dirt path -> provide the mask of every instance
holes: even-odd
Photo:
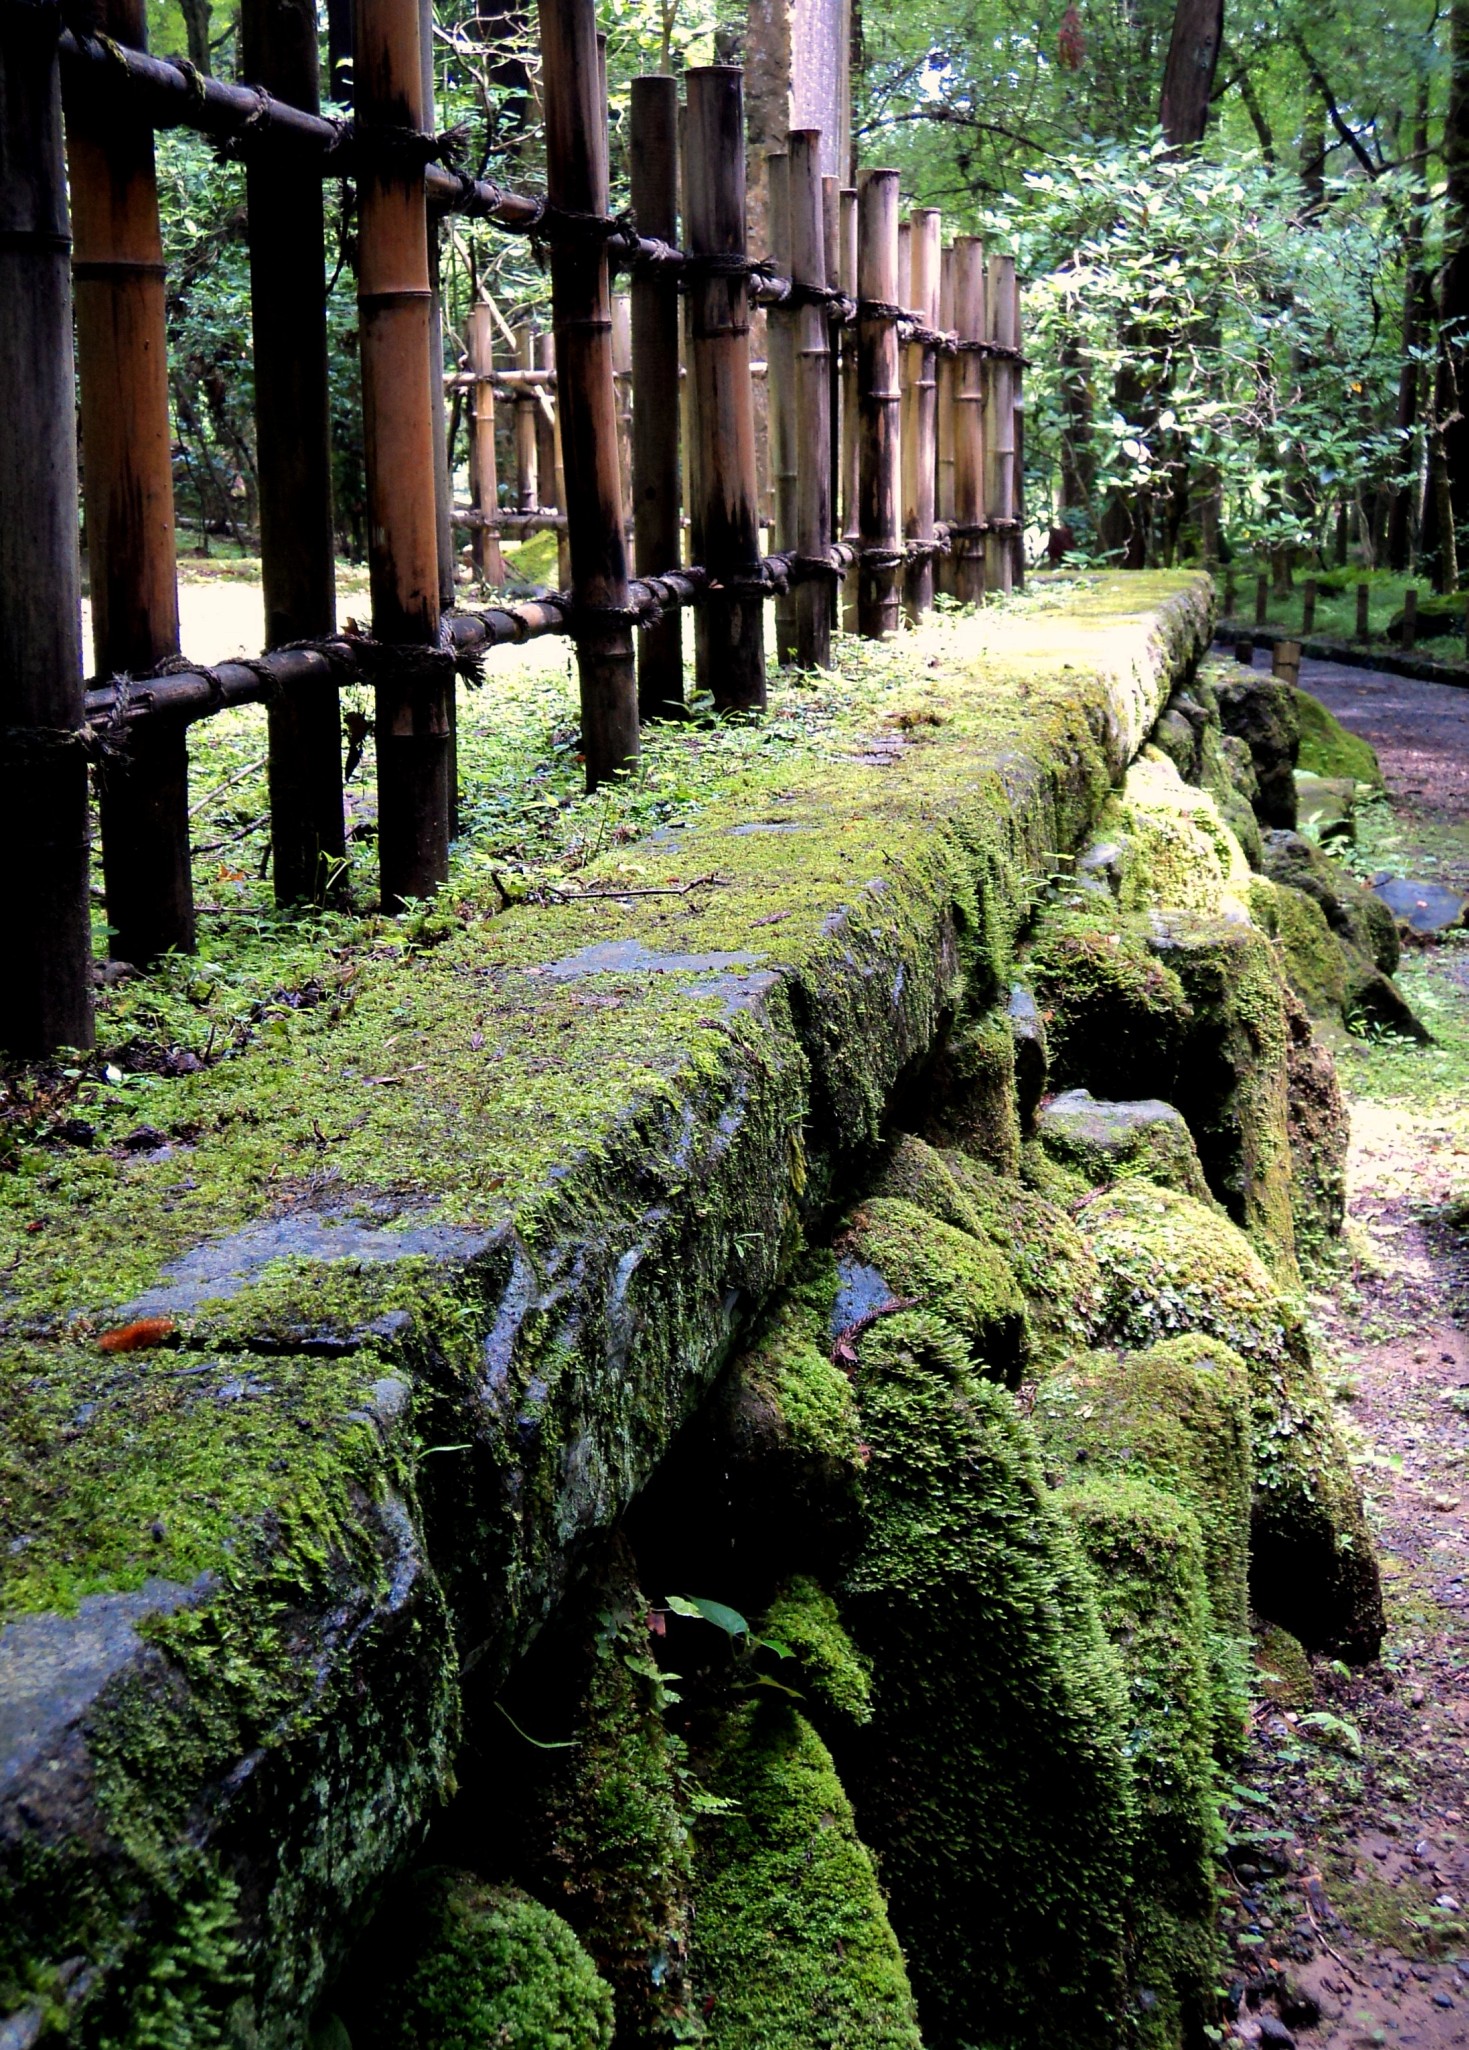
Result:
[[[1360,1467],[1383,1557],[1390,1626],[1381,1664],[1362,1675],[1318,1660],[1307,1673],[1266,1640],[1257,1654],[1273,1698],[1259,1705],[1232,1826],[1230,1923],[1234,1934],[1240,2037],[1284,2044],[1283,2024],[1313,2050],[1364,2050],[1381,2044],[1436,2050],[1469,2043],[1469,935],[1412,953],[1401,981],[1440,1042],[1429,1052],[1351,1042],[1337,1057],[1352,1109],[1351,1211],[1341,1270],[1311,1302],[1323,1359]],[[1301,681],[1378,749],[1395,809],[1365,819],[1356,864],[1469,889],[1469,692],[1311,662]]]

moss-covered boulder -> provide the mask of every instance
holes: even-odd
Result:
[[[1330,930],[1386,975],[1395,973],[1400,960],[1400,945],[1393,915],[1372,890],[1312,840],[1297,832],[1273,831],[1266,837],[1264,871],[1272,881],[1301,891],[1317,903]]]
[[[1331,1054],[1314,1035],[1310,1017],[1298,1001],[1287,1004],[1288,1040],[1287,1084],[1292,1171],[1291,1194],[1297,1252],[1303,1268],[1311,1269],[1323,1261],[1342,1232],[1346,1210],[1346,1176],[1351,1124]]]
[[[941,1318],[962,1338],[973,1362],[1012,1383],[1018,1378],[1030,1348],[1024,1299],[1011,1264],[988,1240],[956,1227],[902,1199],[875,1195],[858,1206],[838,1241],[840,1292],[833,1314],[834,1338],[893,1301],[905,1301]]]
[[[936,1144],[960,1147],[1004,1174],[1018,1170],[1021,1135],[1017,1089],[1017,1051],[1009,1012],[997,1009],[961,1026],[946,1042],[932,1067],[922,1123],[925,1135]]]
[[[1040,1143],[1061,1165],[1081,1175],[1089,1187],[1105,1186],[1117,1180],[1138,1176],[1177,1188],[1203,1202],[1211,1201],[1194,1142],[1184,1119],[1175,1108],[1156,1099],[1118,1103],[1099,1100],[1083,1089],[1055,1094],[1045,1105],[1038,1121]]]
[[[1047,1022],[1053,1079],[1063,1088],[1084,1087],[1113,1100],[1138,1100],[1152,1094],[1171,1101],[1181,1050],[1193,1013],[1184,988],[1173,968],[1156,957],[1142,923],[1122,916],[1111,904],[1062,905],[1049,905],[1037,928],[1026,967]]]
[[[1150,747],[1133,763],[1107,816],[1116,823],[1121,853],[1118,899],[1125,911],[1164,908],[1215,912],[1247,889],[1250,871],[1244,853],[1209,792],[1182,781],[1174,763]]]
[[[470,1873],[432,1867],[399,1891],[378,1920],[372,1952],[371,1988],[352,2004],[353,2038],[372,2050],[609,2050],[613,2037],[613,1997],[570,1928],[558,1915],[512,1888],[490,1887]]]
[[[1224,731],[1246,743],[1250,751],[1259,785],[1254,807],[1263,826],[1294,829],[1297,815],[1294,776],[1301,741],[1294,692],[1289,684],[1246,672],[1237,672],[1216,691]]]
[[[1298,770],[1295,775],[1299,829],[1320,844],[1355,845],[1357,831],[1356,820],[1357,786],[1353,779],[1321,776]]]
[[[1297,768],[1319,777],[1349,779],[1374,791],[1383,789],[1383,777],[1376,754],[1368,742],[1345,728],[1319,699],[1296,686],[1292,693],[1299,737]]]
[[[738,1700],[696,1746],[696,1764],[706,1791],[725,1807],[700,1819],[697,1835],[694,1969],[711,2050],[919,2050],[920,2038],[908,1976],[871,1857],[859,1839],[851,1807],[826,1745],[798,1707],[768,1697]]]
[[[1007,1006],[1014,1051],[1015,1093],[1022,1137],[1033,1134],[1035,1116],[1047,1086],[1049,1058],[1044,1021],[1032,993],[1018,983],[1011,990]]]
[[[1315,1366],[1298,1309],[1277,1287],[1245,1236],[1186,1196],[1142,1182],[1121,1183],[1086,1208],[1079,1222],[1104,1276],[1104,1327],[1116,1342],[1140,1350],[1178,1332],[1200,1332],[1222,1339],[1245,1360],[1251,1387],[1253,1481],[1251,1587],[1255,1607],[1315,1648],[1330,1648],[1353,1660],[1375,1657],[1383,1630],[1380,1583],[1362,1502]]]
[[[871,1720],[871,1669],[843,1627],[835,1601],[817,1582],[807,1576],[797,1576],[783,1589],[767,1611],[761,1625],[762,1634],[782,1646],[796,1660],[796,1670],[816,1718],[833,1717],[857,1727]]]
[[[1124,1694],[1072,1533],[1046,1485],[1032,1436],[1007,1394],[972,1375],[964,1345],[931,1318],[910,1314],[882,1320],[861,1337],[855,1372],[867,1444],[868,1537],[839,1594],[846,1619],[873,1672],[873,1721],[837,1746],[866,1840],[877,1851],[929,2041],[1041,2046],[1113,2045],[1118,2035],[1122,1987],[1123,1915],[1132,1827]]]
[[[1099,1277],[1081,1236],[1062,1204],[1032,1185],[1005,1178],[956,1149],[936,1149],[906,1134],[897,1140],[874,1179],[873,1195],[904,1200],[947,1224],[983,1240],[1011,1269],[1025,1302],[1032,1365],[1052,1364],[1089,1342],[1100,1297]]]
[[[1252,757],[1245,743],[1212,722],[1202,732],[1199,783],[1213,797],[1222,819],[1234,834],[1252,869],[1261,865],[1261,828],[1255,808],[1259,785]]]
[[[1141,1353],[1091,1354],[1041,1383],[1031,1415],[1049,1469],[1063,1485],[1074,1486],[1095,1474],[1119,1478],[1140,1475],[1185,1505],[1198,1520],[1210,1609],[1209,1661],[1214,1732],[1223,1755],[1239,1750],[1248,1702],[1243,1677],[1248,1623],[1248,1583],[1252,1487],[1250,1387],[1245,1363],[1225,1342],[1199,1332],[1159,1342]]]
[[[1265,851],[1266,878],[1255,878],[1250,900],[1257,922],[1276,939],[1290,986],[1314,1020],[1423,1040],[1430,1036],[1391,977],[1399,959],[1399,938],[1387,907],[1318,846],[1297,833],[1268,834]]]
[[[1216,1916],[1216,1856],[1222,1844],[1211,1750],[1210,1617],[1200,1520],[1182,1502],[1140,1476],[1094,1478],[1064,1490],[1060,1498],[1094,1570],[1101,1615],[1126,1677],[1130,1724],[1128,1743],[1137,1809],[1128,1947],[1132,2040],[1147,2050],[1190,2050],[1215,2020],[1222,1955]]]

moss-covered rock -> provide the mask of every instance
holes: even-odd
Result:
[[[1012,1383],[1017,1380],[1030,1348],[1025,1303],[1012,1267],[990,1241],[954,1226],[902,1199],[878,1195],[864,1201],[852,1215],[839,1242],[839,1270],[844,1286],[833,1318],[838,1327],[854,1322],[887,1300],[906,1300],[943,1319],[963,1339],[972,1360]]]
[[[1120,827],[1121,860],[1118,898],[1124,910],[1173,909],[1217,912],[1246,891],[1251,870],[1239,843],[1227,826],[1212,795],[1181,780],[1174,763],[1148,748],[1129,769],[1112,810]]]
[[[1037,1126],[1041,1145],[1063,1166],[1082,1176],[1089,1187],[1105,1186],[1114,1181],[1137,1176],[1177,1188],[1203,1202],[1212,1202],[1191,1134],[1179,1111],[1157,1099],[1120,1103],[1100,1101],[1083,1089],[1054,1095],[1044,1107]]]
[[[1119,1185],[1090,1204],[1079,1221],[1105,1279],[1104,1326],[1116,1341],[1139,1350],[1178,1332],[1203,1332],[1222,1339],[1245,1359],[1251,1385],[1253,1482],[1251,1588],[1256,1608],[1310,1644],[1357,1660],[1376,1656],[1383,1629],[1380,1583],[1361,1499],[1315,1368],[1299,1311],[1278,1289],[1247,1240],[1214,1214],[1174,1191],[1134,1182]]]
[[[1350,1139],[1350,1121],[1332,1057],[1314,1034],[1309,1016],[1298,1001],[1287,1006],[1289,1036],[1287,1079],[1292,1170],[1291,1192],[1297,1252],[1304,1269],[1321,1264],[1341,1233],[1345,1219],[1347,1162]]]
[[[801,1680],[818,1713],[836,1716],[856,1726],[871,1720],[871,1673],[867,1662],[853,1644],[841,1622],[836,1603],[814,1580],[798,1575],[781,1592],[764,1616],[761,1632],[783,1646],[795,1658]]]
[[[1373,748],[1357,734],[1351,734],[1319,698],[1297,687],[1291,694],[1295,700],[1295,722],[1301,741],[1296,765],[1311,775],[1345,776],[1374,790],[1383,788],[1383,772]]]
[[[878,1853],[929,2041],[1068,2046],[1115,2043],[1121,2002],[1123,1913],[1132,1825],[1121,1679],[1096,1617],[1089,1577],[1043,1477],[1031,1434],[1005,1393],[973,1377],[959,1339],[917,1313],[882,1320],[861,1337],[856,1378],[868,1445],[868,1537],[840,1592],[844,1615],[873,1669],[873,1721],[837,1747],[866,1839]]]
[[[1255,807],[1259,783],[1247,744],[1211,722],[1201,735],[1199,784],[1213,797],[1222,819],[1233,833],[1252,869],[1259,869],[1262,859],[1262,835]]]
[[[569,1927],[559,1916],[514,1889],[489,1887],[469,1873],[431,1867],[401,1891],[379,1921],[374,1950],[376,1968],[371,1998],[362,2001],[356,2031],[370,2050],[609,2050],[613,2037],[613,1997]]]
[[[1314,775],[1298,769],[1295,776],[1299,828],[1320,844],[1353,845],[1356,839],[1357,785],[1352,779]]]
[[[1126,1679],[1130,1720],[1128,1743],[1137,1810],[1129,1932],[1129,1984],[1135,2041],[1149,2050],[1188,2050],[1215,2020],[1222,1953],[1215,1909],[1215,1861],[1222,1843],[1211,1749],[1210,1622],[1199,1520],[1189,1508],[1145,1479],[1134,1476],[1092,1479],[1064,1490],[1060,1498],[1095,1572],[1100,1610]]]
[[[1271,831],[1265,842],[1265,873],[1275,882],[1303,892],[1317,903],[1331,931],[1384,974],[1393,975],[1399,963],[1400,947],[1395,923],[1387,907],[1369,889],[1315,842],[1296,832]]]
[[[1291,685],[1265,677],[1236,671],[1216,692],[1224,731],[1248,745],[1259,785],[1254,807],[1263,826],[1293,829],[1296,823],[1296,794],[1293,775],[1299,753],[1300,737],[1295,697]]]
[[[997,1010],[963,1026],[949,1039],[935,1063],[923,1123],[926,1136],[936,1144],[959,1147],[1000,1172],[1013,1175],[1018,1169],[1021,1138],[1016,1075],[1016,1045],[1008,1012]]]
[[[920,2039],[909,1981],[870,1856],[857,1835],[852,1809],[825,1744],[798,1708],[766,1698],[737,1701],[696,1751],[704,1786],[728,1809],[702,1817],[697,1834],[694,1968],[712,2050],[918,2050]]]
[[[1016,1099],[1022,1138],[1033,1134],[1035,1117],[1047,1086],[1049,1058],[1044,1021],[1031,991],[1017,984],[1010,991],[1008,1014],[1014,1049]]]
[[[1065,1485],[1075,1485],[1092,1475],[1140,1475],[1187,1506],[1199,1523],[1211,1616],[1208,1648],[1214,1729],[1222,1754],[1238,1751],[1248,1704],[1244,1682],[1252,1490],[1250,1390],[1245,1362],[1222,1340],[1196,1333],[1163,1341],[1138,1354],[1093,1354],[1041,1382],[1032,1415],[1047,1465]]]
[[[1111,1099],[1140,1099],[1152,1093],[1171,1100],[1182,1045],[1193,1014],[1184,988],[1173,968],[1156,958],[1145,930],[1109,905],[1049,907],[1037,929],[1026,966],[1047,1022],[1053,1078],[1063,1087],[1084,1087]]]

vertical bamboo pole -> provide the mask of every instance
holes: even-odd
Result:
[[[988,369],[985,417],[985,516],[989,529],[985,537],[985,587],[988,594],[1006,594],[1012,590],[1014,546],[1010,524],[1014,517],[1015,419],[1014,394],[1016,375],[1014,361],[1002,356],[985,359]],[[986,300],[986,338],[1005,350],[1018,347],[1015,258],[996,254],[989,261]]]
[[[902,562],[899,506],[900,413],[899,344],[895,312],[898,277],[898,210],[900,173],[896,170],[870,169],[859,181],[858,322],[860,434],[859,521],[862,555],[859,567],[859,631],[866,637],[882,637],[899,625]]]
[[[983,539],[984,505],[984,357],[963,347],[955,359],[954,414],[954,595],[962,604],[980,603],[985,593]],[[957,237],[954,247],[954,326],[961,343],[983,339],[985,316],[985,277],[983,249],[976,237]]]
[[[81,88],[68,108],[67,137],[74,223],[73,270],[95,664],[99,673],[147,674],[179,647],[163,262],[152,131],[139,115],[116,98]],[[183,723],[160,717],[141,726],[122,759],[109,763],[98,784],[110,950],[114,957],[142,964],[171,948],[193,951],[194,919],[188,821],[187,742]],[[145,0],[105,0],[97,26],[117,43],[146,47]]]
[[[800,454],[797,441],[796,389],[797,310],[780,306],[766,310],[766,398],[773,508],[772,553],[796,547]],[[790,164],[788,151],[771,151],[766,156],[768,253],[779,276],[791,276]],[[796,593],[790,591],[777,595],[774,602],[777,662],[788,665],[796,656]]]
[[[906,346],[905,411],[902,443],[904,536],[920,544],[931,544],[934,539],[936,486],[936,385],[934,348],[929,344],[910,341]],[[934,331],[938,322],[941,215],[934,209],[918,209],[911,215],[911,264],[908,303],[924,327]],[[927,552],[908,565],[905,586],[905,602],[908,618],[916,623],[932,605],[934,590],[934,558]]]
[[[539,386],[535,404],[536,460],[537,465],[538,507],[562,509],[558,472],[555,427],[554,382]],[[533,364],[538,371],[554,373],[554,339],[548,332],[537,332],[534,338]]]
[[[1011,516],[1015,524],[1011,537],[1012,587],[1018,591],[1025,587],[1025,536],[1027,517],[1025,498],[1025,408],[1022,364],[1017,360],[1011,366],[1012,473]],[[1013,346],[1020,351],[1023,342],[1020,282],[1011,262],[1011,334]]]
[[[254,380],[266,647],[335,633],[336,624],[326,316],[324,223],[321,187],[288,158],[258,151],[247,162]],[[271,838],[277,903],[322,897],[341,874],[345,850],[339,693],[332,684],[278,694],[268,707]],[[240,21],[243,74],[276,98],[315,114],[319,109],[316,15],[311,0],[244,0]]]
[[[841,523],[841,330],[828,318],[825,323],[828,350],[829,522],[828,544],[840,539]],[[824,257],[823,281],[830,290],[839,289],[841,269],[840,212],[840,184],[836,176],[824,175],[821,181]],[[841,584],[836,578],[826,580],[831,627],[835,628],[840,624]]]
[[[651,269],[635,277],[632,286],[633,446],[632,450],[635,566],[640,576],[657,575],[681,562],[679,439],[681,409],[677,280]],[[631,204],[642,233],[675,245],[678,225],[677,82],[672,76],[646,75],[632,81],[630,107]],[[681,615],[676,607],[638,633],[638,707],[642,718],[678,716],[684,703]]]
[[[955,470],[955,397],[958,375],[958,358],[945,350],[936,361],[937,446],[936,507],[938,519],[948,525],[955,520],[954,474]],[[940,262],[938,327],[945,335],[954,332],[954,250],[952,246],[942,250]],[[935,585],[948,596],[955,590],[954,550],[957,544],[951,542],[950,551],[938,560]]]
[[[620,480],[624,508],[630,508],[632,501],[632,342],[630,295],[626,293],[615,293],[611,300],[612,323],[612,340]]]
[[[470,369],[476,380],[472,392],[471,433],[472,499],[483,517],[493,518],[498,508],[498,479],[495,439],[495,395],[488,378],[493,366],[494,318],[490,305],[481,302],[470,309],[467,335]],[[481,583],[494,586],[504,585],[506,574],[499,532],[487,526],[473,531],[473,550],[476,572]]]
[[[10,881],[5,974],[0,979],[0,1045],[13,1054],[39,1057],[63,1045],[84,1048],[93,1045],[90,933],[87,768],[83,750],[61,738],[83,724],[70,248],[56,44],[58,17],[44,10],[12,7],[0,15],[0,392],[25,431],[0,433],[0,719],[4,801],[0,806],[0,869]]]
[[[428,274],[431,294],[429,332],[431,410],[436,454],[434,477],[440,608],[449,611],[455,603],[455,569],[452,518],[452,482],[449,465],[448,428],[444,381],[445,359],[441,275],[442,221],[431,211],[426,218]],[[436,129],[435,78],[433,50],[434,0],[419,0],[419,46],[421,77],[421,124],[429,133]],[[457,707],[452,684],[449,692],[451,829],[457,830]]]
[[[687,77],[685,180],[686,246],[696,261],[687,294],[688,363],[694,448],[692,512],[694,557],[720,581],[699,610],[696,629],[696,675],[720,709],[763,706],[766,696],[754,416],[750,367],[748,280],[739,265],[746,254],[743,74],[737,66],[690,68]]]
[[[560,590],[570,590],[572,578],[569,536],[565,522],[567,493],[563,453],[559,396],[555,387],[551,387],[549,431],[549,474],[555,506],[563,521],[557,532],[557,583]],[[537,339],[538,366],[556,372],[555,335],[548,333]],[[543,449],[541,458],[543,470],[546,470],[547,452]]]
[[[381,894],[387,909],[430,895],[446,880],[451,816],[452,665],[439,653],[440,599],[436,472],[439,455],[434,428],[431,294],[424,181],[410,151],[394,145],[394,132],[420,132],[424,114],[418,0],[356,0],[354,23],[355,102],[359,137],[359,303],[373,638],[402,654],[381,664],[375,685]]]
[[[841,537],[854,545],[859,541],[860,424],[858,396],[857,329],[855,319],[844,327],[841,339]],[[858,291],[858,198],[855,186],[839,190],[840,290],[855,303]],[[843,625],[849,633],[857,630],[859,576],[850,573],[843,586]]]
[[[536,426],[537,403],[534,390],[526,386],[517,387],[513,408],[514,430],[516,508],[522,512],[535,512],[539,502],[537,431]],[[516,329],[516,367],[527,373],[534,369],[534,333],[529,323],[521,323]]]
[[[819,300],[801,305],[794,315],[795,449],[799,452],[793,545],[801,558],[825,557],[831,540],[832,469],[830,463],[830,342],[826,307]],[[821,170],[821,131],[795,130],[789,136],[788,193],[791,275],[796,285],[822,289],[827,279]],[[803,669],[826,668],[830,663],[831,602],[829,577],[813,577],[795,588],[795,659]]]
[[[599,239],[575,238],[555,244],[551,264],[560,428],[581,700],[582,742],[588,790],[635,762],[640,747],[632,628],[628,618],[627,554],[619,463],[613,362],[610,272],[606,244]],[[564,212],[605,216],[608,206],[606,97],[593,0],[540,0],[548,196]]]

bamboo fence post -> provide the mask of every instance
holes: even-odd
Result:
[[[292,641],[333,636],[336,622],[322,187],[289,158],[255,151],[246,168],[261,545],[267,651]],[[270,809],[274,888],[277,904],[325,897],[345,875],[340,694],[333,683],[282,690],[268,705]],[[315,114],[319,109],[316,15],[311,0],[243,0],[240,53],[245,76],[277,99]]]
[[[472,392],[471,426],[472,502],[486,519],[493,519],[498,507],[498,478],[495,439],[495,395],[489,379],[493,366],[494,320],[492,308],[482,301],[469,310],[467,339],[470,367],[475,380]],[[476,572],[481,584],[502,586],[507,578],[499,534],[492,526],[476,526],[471,539]]]
[[[784,306],[772,306],[766,314],[766,401],[769,462],[772,490],[772,553],[796,547],[800,459],[796,422],[796,311]],[[779,276],[791,276],[790,180],[788,150],[767,151],[767,252]],[[776,661],[784,667],[796,657],[796,592],[786,591],[775,597]]]
[[[14,883],[7,923],[8,959],[0,987],[0,1045],[13,1054],[39,1057],[63,1045],[86,1049],[93,1044],[87,769],[84,751],[61,738],[83,724],[82,666],[70,250],[55,16],[39,9],[11,8],[0,15],[0,387],[24,422],[24,431],[0,434],[0,729],[10,729],[3,744],[5,800],[0,809],[0,865]]]
[[[633,387],[632,446],[635,569],[643,578],[665,572],[681,563],[679,311],[677,279],[651,268],[634,277],[631,294]],[[672,76],[646,75],[632,80],[630,106],[630,198],[641,232],[674,246],[678,228],[677,82]],[[681,611],[671,607],[657,622],[641,627],[638,637],[638,686],[640,718],[678,716],[684,705]]]
[[[841,522],[840,490],[841,482],[841,367],[842,328],[833,334],[831,320],[826,327],[828,345],[829,521],[828,545],[840,540]],[[823,175],[821,182],[824,254],[824,283],[829,290],[839,290],[841,265],[840,244],[840,181],[833,175]],[[840,624],[841,586],[839,578],[828,579],[828,609],[833,630]]]
[[[696,675],[719,709],[764,706],[766,696],[755,433],[750,362],[748,278],[743,267],[746,251],[743,73],[738,67],[716,65],[687,71],[685,183],[686,244],[693,262],[687,297],[688,363],[693,447],[692,540],[694,557],[719,581],[696,615]]]
[[[1018,360],[1012,364],[1012,399],[1011,410],[1013,445],[1011,515],[1014,522],[1010,555],[1013,590],[1019,591],[1024,589],[1026,568],[1025,553],[1026,506],[1025,501],[1025,414],[1022,366]],[[1022,342],[1020,319],[1020,290],[1017,278],[1013,296],[1014,319],[1013,324],[1014,343],[1018,351]]]
[[[68,106],[67,136],[74,228],[73,264],[86,521],[97,672],[145,675],[179,650],[164,274],[152,129],[117,99],[82,90]],[[110,953],[116,958],[144,964],[171,948],[193,951],[195,930],[189,836],[187,735],[182,721],[160,717],[146,722],[98,779]],[[117,43],[146,48],[145,0],[105,0],[97,26]]]
[[[905,416],[902,446],[904,535],[924,550],[908,566],[905,583],[905,601],[908,617],[915,623],[932,607],[934,591],[934,558],[931,547],[935,534],[937,387],[933,344],[911,340],[907,345],[905,392],[911,392],[911,404]],[[911,263],[909,303],[923,327],[933,332],[938,324],[941,215],[937,209],[918,209],[911,216]]]
[[[818,298],[804,302],[795,314],[795,443],[799,458],[793,544],[798,555],[810,561],[827,555],[831,543],[832,471],[830,456],[831,347],[827,306]],[[820,130],[808,129],[790,133],[788,184],[791,274],[794,284],[822,291],[827,280]],[[830,577],[812,576],[795,589],[795,657],[803,669],[829,668],[831,623]]]
[[[447,878],[452,797],[451,767],[452,662],[441,652],[436,474],[439,452],[434,429],[431,292],[424,178],[405,135],[421,133],[424,114],[418,0],[356,0],[354,22],[355,103],[359,143],[359,310],[373,635],[384,651],[375,661],[375,743],[377,755],[381,896],[387,910],[432,894]]]
[[[537,426],[538,448],[538,470],[544,498],[562,517],[563,523],[557,530],[557,586],[563,590],[569,589],[571,580],[569,542],[564,522],[566,493],[562,454],[559,405],[554,384],[542,388],[547,401],[543,407],[538,399]],[[536,337],[536,366],[555,377],[556,355],[554,335],[549,330]]]
[[[581,704],[582,744],[589,791],[636,761],[639,749],[638,709],[619,457],[613,361],[610,269],[606,243],[599,237],[573,236],[556,241],[550,256],[559,420]],[[549,199],[563,213],[605,217],[608,207],[606,95],[593,0],[539,0]]]
[[[518,387],[515,395],[513,413],[516,480],[516,510],[525,513],[535,513],[539,504],[538,454],[536,421],[537,403],[534,389],[527,384]],[[529,323],[521,323],[516,329],[516,365],[521,371],[529,373],[534,370],[534,333]]]
[[[954,475],[955,471],[955,396],[958,374],[958,358],[946,348],[936,359],[937,449],[936,508],[938,520],[949,526],[955,519]],[[952,244],[941,252],[938,327],[943,334],[952,334],[955,326],[954,303],[955,254]],[[935,580],[939,591],[952,596],[955,588],[954,544],[951,540],[949,548],[938,560]]]
[[[1015,365],[1012,357],[998,356],[988,359],[987,402],[985,417],[985,518],[989,530],[985,537],[985,592],[1007,594],[1013,589],[1015,481]],[[987,339],[1002,350],[1018,349],[1017,292],[1015,262],[1012,256],[996,255],[989,259],[986,301]]]
[[[897,318],[899,171],[873,168],[863,173],[859,184],[858,321],[860,436],[859,503],[859,630],[865,637],[880,637],[895,630],[899,624],[902,557],[899,505],[900,406]]]
[[[632,503],[632,345],[630,296],[626,293],[615,293],[611,300],[612,323],[612,341],[620,479],[624,509],[630,508]]]
[[[954,419],[954,596],[963,604],[981,603],[985,593],[983,530],[985,516],[984,465],[985,358],[964,344],[983,340],[985,325],[985,271],[983,247],[976,237],[962,236],[954,244],[954,324],[960,343],[953,393]]]
[[[441,221],[432,211],[426,219],[428,273],[431,296],[430,313],[431,410],[436,454],[434,476],[440,608],[451,611],[455,602],[455,564],[452,519],[453,501],[444,377],[444,331],[441,274]],[[419,45],[421,76],[421,126],[430,133],[436,130],[435,76],[433,52],[434,0],[419,0]],[[449,697],[451,830],[457,830],[457,705],[452,684]]]
[[[855,546],[858,541],[859,458],[860,442],[857,373],[857,330],[855,318],[843,328],[840,346],[840,420],[841,444],[840,497],[840,536]],[[839,284],[842,294],[855,304],[858,286],[858,212],[856,187],[839,188]],[[858,578],[854,573],[843,584],[842,620],[846,631],[856,632],[858,608]]]

